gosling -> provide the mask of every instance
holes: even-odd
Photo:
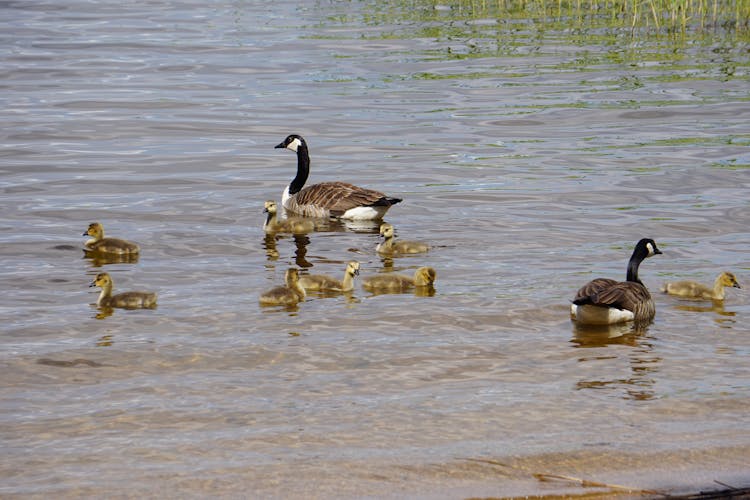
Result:
[[[423,253],[429,251],[429,245],[418,241],[396,240],[394,237],[394,227],[388,223],[384,223],[380,225],[380,234],[385,240],[377,245],[376,250],[378,253],[386,255],[413,254]]]
[[[352,291],[354,287],[354,277],[359,276],[360,263],[356,261],[349,261],[346,266],[343,280],[339,280],[326,275],[308,275],[300,277],[299,282],[301,286],[307,290],[347,292]]]
[[[694,299],[719,301],[723,301],[725,297],[725,287],[741,288],[734,274],[730,272],[722,272],[716,279],[712,288],[706,285],[690,280],[664,283],[661,289],[662,292],[685,298]]]
[[[90,285],[90,287],[101,286],[101,292],[96,303],[98,307],[121,308],[129,309],[152,308],[156,308],[157,297],[156,293],[137,291],[124,292],[116,295],[112,295],[113,285],[113,281],[110,275],[105,272],[97,274],[97,275]]]
[[[272,200],[269,200],[264,202],[264,213],[268,214],[264,223],[263,228],[265,232],[270,234],[279,233],[306,234],[314,231],[315,227],[314,222],[311,220],[299,217],[291,217],[280,220],[278,218],[278,210],[276,202]]]
[[[91,236],[91,238],[85,242],[85,250],[93,252],[126,255],[134,255],[139,253],[140,249],[138,245],[132,242],[117,238],[104,237],[104,229],[102,224],[98,222],[94,222],[89,225],[87,231],[83,233],[83,236]]]
[[[305,299],[306,294],[299,282],[299,274],[297,268],[289,268],[285,274],[285,286],[278,286],[266,291],[259,296],[259,301],[262,306],[274,306],[278,305],[289,306],[293,306]]]
[[[397,274],[381,274],[370,277],[364,280],[362,284],[363,288],[368,291],[380,291],[401,292],[406,291],[414,287],[425,287],[432,286],[436,279],[436,272],[434,268],[430,267],[420,267],[415,272],[413,277]]]

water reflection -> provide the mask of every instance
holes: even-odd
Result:
[[[605,349],[610,345],[626,345],[634,348],[627,353],[631,373],[630,377],[609,377],[610,371],[600,378],[588,379],[582,379],[575,384],[576,389],[588,389],[619,388],[625,391],[624,399],[643,400],[651,400],[656,396],[655,387],[655,376],[662,361],[661,357],[653,354],[653,345],[644,337],[645,329],[632,324],[620,325],[584,326],[574,325],[574,336],[571,342],[575,344],[577,348],[594,348]],[[613,366],[620,355],[612,353],[608,349],[600,355],[578,357],[579,363],[593,363],[600,364],[602,360],[612,360]]]
[[[617,344],[634,346],[637,345],[637,338],[645,332],[645,328],[639,326],[633,322],[610,325],[586,325],[573,322],[573,338],[571,341],[578,347],[602,347],[612,344]]]
[[[712,301],[711,305],[706,305],[688,304],[675,306],[676,309],[689,312],[708,313],[713,313],[718,316],[713,320],[723,328],[731,328],[737,321],[732,318],[736,315],[736,311],[726,311],[724,305],[724,301],[716,300],[718,301]]]
[[[267,260],[271,261],[275,261],[279,259],[280,253],[277,247],[277,243],[286,239],[290,235],[294,241],[295,249],[294,253],[295,257],[295,264],[301,268],[309,268],[313,266],[306,258],[307,252],[307,248],[310,243],[310,238],[305,234],[283,235],[271,233],[265,233],[262,245],[266,253]]]
[[[84,259],[89,259],[92,267],[102,267],[108,264],[136,264],[139,259],[139,254],[115,254],[92,251],[84,249]]]
[[[433,297],[436,293],[435,287],[432,284],[427,286],[422,286],[410,287],[410,288],[401,290],[397,289],[375,289],[369,290],[370,296],[404,294],[412,294],[418,297]]]

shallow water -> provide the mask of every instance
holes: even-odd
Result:
[[[3,496],[189,496],[253,494],[266,497],[455,497],[582,493],[574,483],[538,481],[532,473],[562,474],[645,489],[676,492],[750,483],[748,296],[750,117],[747,45],[717,43],[686,45],[670,52],[651,45],[577,44],[564,36],[519,31],[507,40],[419,34],[416,24],[387,17],[373,22],[371,3],[197,3],[98,5],[75,1],[62,4],[6,3],[0,6],[2,115],[1,329],[0,492]],[[344,179],[405,199],[386,215],[401,237],[428,241],[429,254],[385,261],[376,254],[377,226],[336,224],[308,236],[267,239],[261,229],[263,200],[279,198],[296,169],[293,153],[272,148],[292,131],[307,137],[313,162],[311,181]],[[733,270],[745,289],[731,289],[722,307],[656,295],[657,319],[643,332],[577,330],[568,318],[568,304],[579,285],[596,276],[623,277],[633,244],[644,235],[655,238],[664,254],[645,261],[640,276],[654,293],[667,278],[712,281],[721,270]],[[311,297],[293,311],[258,306],[258,294],[281,281],[289,265],[338,276],[350,258],[362,262],[362,277],[385,269],[409,273],[422,264],[438,269],[435,296],[371,295],[358,288],[349,296]],[[81,233],[98,219],[110,235],[138,241],[143,251],[137,262],[105,263],[83,258]],[[115,291],[142,289],[159,292],[157,310],[98,312],[90,280],[103,269],[115,278]]]

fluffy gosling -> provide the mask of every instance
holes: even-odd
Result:
[[[275,287],[264,292],[260,295],[259,300],[260,304],[264,306],[274,306],[278,305],[293,306],[299,302],[304,300],[306,295],[305,291],[299,283],[299,274],[297,268],[289,268],[285,274],[285,285]]]
[[[436,279],[436,272],[434,268],[430,267],[420,267],[415,272],[413,277],[393,273],[376,275],[365,279],[362,284],[363,288],[368,291],[390,291],[395,292],[408,290],[413,287],[423,287],[432,286]]]
[[[394,227],[388,223],[384,223],[380,225],[380,235],[385,239],[377,245],[376,250],[378,253],[386,255],[413,254],[423,253],[429,251],[429,245],[418,241],[396,240],[394,236]]]
[[[725,287],[741,288],[734,274],[730,272],[722,272],[716,279],[712,288],[706,285],[690,280],[663,283],[661,291],[669,294],[685,298],[718,301],[723,301],[725,297]]]
[[[299,217],[289,217],[285,219],[278,219],[278,208],[276,202],[272,200],[269,200],[264,202],[264,213],[268,213],[263,228],[266,233],[281,233],[304,234],[315,231],[314,221]]]
[[[85,242],[85,250],[95,252],[114,254],[124,254],[131,255],[138,254],[140,249],[137,244],[118,238],[105,237],[103,225],[97,221],[89,225],[87,231],[83,233],[83,236],[91,236],[91,238]]]
[[[97,301],[97,306],[103,307],[133,309],[146,308],[152,308],[156,307],[157,297],[156,293],[137,291],[124,292],[116,295],[112,295],[113,285],[113,281],[110,275],[105,272],[97,274],[97,275],[90,285],[90,287],[101,286],[101,292]]]
[[[335,278],[325,275],[308,275],[300,277],[299,282],[301,286],[307,290],[326,291],[334,291],[347,292],[353,290],[354,286],[354,277],[359,275],[360,263],[356,261],[349,261],[346,266],[343,280],[339,280]]]

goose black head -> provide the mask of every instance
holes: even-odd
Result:
[[[297,152],[298,148],[305,145],[304,139],[300,135],[294,134],[290,134],[284,141],[274,147],[277,148],[285,148]]]
[[[645,258],[650,257],[657,254],[663,254],[658,248],[654,240],[649,238],[642,238],[637,244],[635,249],[634,254],[637,253]]]

